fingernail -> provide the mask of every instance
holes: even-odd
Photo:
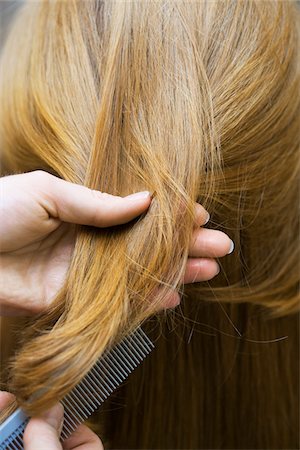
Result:
[[[58,404],[53,407],[47,411],[42,414],[41,416],[47,423],[58,431],[60,431],[62,427],[63,419],[63,406],[60,404]]]
[[[134,200],[145,199],[151,196],[149,191],[143,191],[141,192],[136,193],[126,196],[127,200],[128,199]]]
[[[210,214],[207,212],[207,216],[206,220],[204,224],[205,225],[209,222],[210,218]]]
[[[230,248],[228,252],[228,254],[231,254],[233,252],[235,245],[234,247],[234,243],[231,239],[231,243]]]

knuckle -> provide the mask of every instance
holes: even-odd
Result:
[[[91,190],[91,195],[98,200],[102,200],[105,201],[109,200],[110,196],[110,195],[104,192],[99,191],[95,190]]]
[[[48,206],[52,204],[54,199],[59,191],[59,184],[60,180],[54,176],[44,171],[38,170],[33,173],[33,180],[30,187],[30,191],[34,198],[44,205],[46,200],[48,205]]]
[[[91,224],[100,227],[106,227],[110,223],[112,218],[115,214],[116,210],[116,205],[111,195],[106,193],[101,192],[92,190],[91,194],[97,201],[97,205],[92,212],[90,218]]]
[[[41,170],[37,170],[37,171],[32,172],[31,175],[33,185],[37,188],[46,188],[48,189],[52,183],[52,181],[54,177],[52,176],[48,173]]]
[[[106,217],[106,213],[104,213],[103,209],[99,208],[100,209],[96,209],[91,212],[90,220],[89,221],[91,225],[99,228],[103,228],[107,226],[107,223],[108,221]]]
[[[40,425],[37,419],[34,418],[30,420],[26,427],[24,432],[23,439],[25,445],[30,443],[32,435],[39,431],[40,427]]]

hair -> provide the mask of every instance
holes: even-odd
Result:
[[[10,386],[21,406],[33,416],[57,402],[75,386],[108,347],[151,317],[172,289],[182,293],[182,305],[157,329],[153,318],[145,326],[156,341],[156,350],[131,377],[131,382],[118,391],[102,414],[103,435],[111,448],[298,448],[297,395],[297,327],[299,260],[298,232],[299,122],[299,100],[297,8],[292,2],[232,1],[47,1],[28,3],[17,16],[2,54],[1,99],[2,174],[9,174],[41,169],[69,181],[121,196],[140,190],[157,191],[148,212],[129,224],[106,230],[77,226],[76,243],[66,281],[47,311],[30,323],[12,363]],[[222,272],[214,281],[185,287],[181,285],[194,223],[194,201],[200,202],[211,214],[211,226],[226,231],[235,242],[235,253],[221,261]]]

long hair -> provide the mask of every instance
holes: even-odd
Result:
[[[297,434],[295,391],[297,387],[295,352],[298,301],[299,249],[295,241],[298,235],[299,119],[299,82],[297,66],[297,6],[291,2],[231,1],[70,1],[29,2],[16,18],[2,55],[1,95],[2,174],[42,169],[65,179],[117,195],[125,195],[138,190],[156,191],[156,195],[147,214],[128,225],[105,231],[77,226],[75,248],[65,283],[46,313],[30,324],[12,364],[10,385],[20,405],[30,414],[36,414],[58,401],[77,384],[106,348],[149,318],[172,289],[179,291],[183,297],[182,305],[162,327],[166,331],[156,333],[153,320],[148,323],[149,333],[158,334],[157,349],[118,395],[128,408],[110,407],[102,419],[110,446],[120,448],[296,448]],[[222,273],[212,282],[183,288],[181,281],[187,259],[194,218],[193,206],[197,200],[211,213],[211,225],[227,232],[236,244],[235,253],[222,261]]]

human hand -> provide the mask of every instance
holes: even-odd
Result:
[[[75,240],[73,224],[78,224],[105,227],[126,223],[142,213],[148,208],[151,202],[151,196],[149,192],[138,193],[124,198],[111,195],[67,182],[42,171],[36,171],[24,174],[8,176],[0,179],[1,201],[0,244],[2,270],[0,276],[0,314],[5,315],[19,315],[39,313],[49,305],[63,284],[70,262]]]
[[[101,441],[96,434],[92,432],[89,428],[84,425],[79,425],[77,429],[73,432],[71,436],[62,443],[61,444],[59,438],[63,423],[63,407],[61,404],[57,404],[40,416],[31,418],[26,427],[23,438],[24,446],[24,450],[77,450],[103,450],[103,446]],[[0,392],[0,411],[10,404],[14,400],[14,396],[7,392]]]
[[[35,314],[43,311],[51,302],[63,284],[70,262],[75,240],[73,223],[103,227],[126,223],[146,211],[151,202],[150,192],[137,193],[123,198],[96,191],[67,182],[42,171],[36,171],[23,174],[0,178],[1,201],[0,245],[1,257],[0,291],[0,314],[7,315]],[[209,280],[219,272],[219,266],[213,258],[226,255],[232,247],[232,242],[226,234],[220,231],[198,228],[206,222],[208,214],[201,205],[197,204],[195,231],[192,239],[189,258],[183,283],[188,283]],[[173,302],[167,303],[168,308],[177,304]]]
[[[209,222],[209,214],[200,204],[196,203],[195,208],[195,222],[194,229],[190,243],[189,254],[182,283],[187,284],[209,280],[215,277],[220,271],[219,265],[214,258],[223,257],[233,252],[234,248],[234,243],[224,232],[217,230],[213,230],[201,227]],[[180,296],[177,291],[170,290],[164,301],[164,308],[173,308],[180,304]]]

